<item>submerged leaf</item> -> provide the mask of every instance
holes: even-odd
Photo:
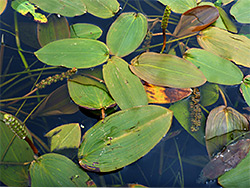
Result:
[[[116,170],[134,162],[146,154],[159,142],[168,131],[172,122],[172,111],[169,110],[160,106],[150,105],[145,106],[135,107],[117,112],[107,117],[102,121],[100,121],[86,132],[83,137],[83,141],[80,147],[78,155],[80,165],[87,170],[99,172],[107,172]]]
[[[211,52],[220,56],[226,59],[234,61],[236,64],[241,65],[248,67],[250,67],[250,39],[244,36],[230,33],[224,30],[214,27],[210,27],[200,32],[202,34],[197,36],[198,43],[201,45],[202,49],[203,48],[207,51]]]
[[[151,52],[146,52],[134,58],[131,62],[130,68],[132,72],[142,79],[148,83],[161,86],[165,86],[177,88],[183,88],[196,87],[201,85],[205,83],[206,79],[202,72],[190,62],[186,60],[173,55],[166,54],[162,54]]]
[[[204,29],[216,21],[219,16],[219,14],[218,9],[212,6],[206,5],[202,5],[204,6],[198,6],[187,11],[183,13],[177,26],[176,27],[174,32],[173,35],[177,37],[182,37],[190,34],[195,33]]]
[[[109,59],[107,64],[103,66],[103,75],[105,83],[111,95],[114,99],[120,108],[124,110],[125,109],[135,107],[135,106],[146,105],[148,104],[147,96],[142,84],[139,78],[136,76],[130,71],[128,63],[118,57],[114,56],[110,59]]]

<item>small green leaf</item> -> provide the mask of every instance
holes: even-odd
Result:
[[[201,100],[201,105],[205,106],[209,106],[213,104],[218,100],[219,96],[219,86],[217,84],[207,83],[202,86],[201,86],[200,90]]]
[[[141,105],[147,105],[148,103],[147,96],[143,86],[141,82],[138,77],[131,73],[129,69],[129,65],[122,59],[118,57],[114,56],[112,58],[108,60],[108,62],[103,68],[103,74],[105,83],[112,96],[117,103],[121,109],[124,109],[133,107]]]
[[[79,75],[75,75],[73,78],[68,80],[68,87],[70,95],[73,101],[78,105],[86,108],[93,109],[100,109],[104,108],[105,109],[112,105],[116,104],[115,103],[107,91],[107,90],[104,84],[96,80],[94,80],[85,76]]]
[[[76,67],[77,68],[86,68],[93,67],[99,65],[103,63],[108,59],[109,55],[109,51],[106,45],[101,42],[96,40],[90,39],[76,38],[78,39],[64,39],[52,42],[35,52],[35,54],[39,60],[49,65],[56,66],[64,66],[70,68]]]
[[[250,39],[244,36],[236,34],[233,34],[221,29],[214,27],[210,27],[200,32],[202,33],[201,34],[197,36],[198,43],[202,46],[201,47],[208,51],[218,55],[226,59],[234,61],[236,64],[241,65],[248,67],[250,67]]]
[[[63,16],[70,17],[78,16],[86,13],[86,7],[84,3],[84,0],[41,0],[28,0],[32,3],[33,3],[46,12],[50,13],[54,13],[59,14]]]
[[[160,2],[165,5],[167,5],[171,7],[171,10],[177,13],[182,13],[196,6],[197,6],[196,0],[173,0],[175,1],[171,0],[157,0]]]
[[[185,59],[193,63],[197,68],[201,70],[209,82],[221,84],[226,85],[231,85],[240,84],[243,78],[243,74],[239,68],[234,64],[228,60],[227,60],[207,51],[201,49],[195,48],[191,48],[185,52]]]
[[[110,49],[110,54],[122,57],[127,55],[134,51],[137,47],[139,47],[146,35],[147,29],[147,21],[146,17],[142,14],[140,13],[136,13],[130,12],[128,13],[122,13],[111,26],[107,34],[107,44]]]
[[[64,17],[58,17],[57,15],[53,14],[48,17],[48,22],[45,24],[38,24],[37,29],[37,34],[39,42],[42,47],[49,43],[53,41],[62,39],[71,37],[70,36],[70,34],[69,25],[67,19]]]
[[[36,160],[35,160],[31,163],[30,168],[31,186],[34,187],[87,187],[87,183],[90,179],[86,172],[80,168],[72,161],[66,157],[62,155],[53,153],[51,153],[43,155]]]
[[[26,15],[28,13],[32,14],[34,18],[35,21],[42,23],[46,23],[47,21],[47,20],[46,16],[41,14],[42,13],[36,13],[35,10],[36,12],[36,7],[29,2],[30,1],[24,0],[16,0],[12,1],[11,5],[14,10],[15,8],[15,10],[23,15]]]
[[[250,75],[247,75],[243,80],[243,82],[240,87],[241,89],[242,94],[245,100],[249,107],[250,105]]]
[[[238,0],[232,7],[230,10],[230,13],[235,17],[238,22],[244,23],[248,23],[248,24],[250,23],[249,8],[250,0]]]
[[[59,126],[53,129],[44,135],[44,136],[49,138],[50,146],[50,151],[53,152],[54,150],[71,149],[78,148],[80,144],[81,136],[81,131],[80,127],[78,123],[70,123],[72,124],[67,124]]]
[[[224,23],[224,25],[228,31],[235,33],[237,33],[237,28],[228,16],[228,14],[220,7],[215,7],[219,10],[220,18],[221,18],[223,23]]]
[[[159,142],[168,131],[172,122],[172,111],[169,110],[160,106],[150,105],[145,106],[135,107],[117,112],[105,118],[104,120],[100,121],[86,132],[83,137],[83,141],[80,147],[78,155],[80,165],[87,170],[103,172],[107,172],[119,169],[136,161],[147,153]]]
[[[77,23],[79,24],[74,24],[70,26],[71,36],[71,38],[84,38],[93,39],[97,39],[102,35],[102,31],[98,26],[91,24],[81,23]]]
[[[190,62],[186,60],[173,55],[166,54],[162,54],[151,52],[147,52],[134,58],[131,62],[130,68],[132,72],[142,79],[151,84],[179,88],[183,88],[196,87],[201,85],[205,83],[206,79],[202,72]]]
[[[102,18],[109,18],[114,16],[119,10],[120,5],[117,0],[100,0],[96,1],[90,0],[83,0],[83,1],[87,8],[88,13],[93,14],[95,16]]]

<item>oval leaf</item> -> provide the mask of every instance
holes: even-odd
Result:
[[[166,54],[162,54],[150,52],[146,52],[141,55],[134,58],[131,62],[130,68],[132,72],[142,79],[151,84],[162,86],[166,86],[170,87],[181,88],[197,87],[205,83],[206,79],[200,70],[188,61],[173,55]]]
[[[97,39],[102,35],[102,31],[98,26],[91,24],[81,23],[77,23],[79,24],[74,24],[70,26],[71,39],[72,38],[84,38],[93,39]]]
[[[100,41],[89,39],[84,39],[78,38],[76,39],[64,39],[52,42],[35,52],[35,54],[39,60],[49,65],[56,66],[64,66],[70,68],[76,67],[77,68],[86,68],[93,67],[99,65],[103,63],[108,59],[109,55],[109,51],[106,45]]]
[[[173,0],[175,1],[171,0],[157,0],[160,2],[165,5],[167,5],[171,7],[171,10],[177,13],[182,13],[196,6],[197,6],[196,0]]]
[[[81,136],[81,131],[80,127],[78,123],[72,123],[70,124],[62,125],[55,128],[50,131],[46,134],[44,136],[49,138],[50,146],[50,151],[53,152],[54,150],[71,149],[78,148],[80,144]]]
[[[250,105],[250,75],[247,75],[243,80],[243,82],[240,87],[241,89],[242,94],[245,100],[249,107]]]
[[[72,17],[84,14],[85,12],[86,14],[86,7],[84,3],[84,0],[46,0],[40,1],[42,0],[28,0],[31,2],[37,5],[38,7],[46,12],[50,13],[54,13],[59,14],[63,16]]]
[[[201,86],[200,90],[201,96],[201,105],[204,106],[209,106],[213,104],[218,100],[219,96],[219,86],[217,84],[207,83],[202,86]]]
[[[87,183],[90,179],[86,172],[85,172],[80,168],[72,161],[66,157],[62,155],[53,153],[51,153],[43,155],[36,160],[31,163],[30,168],[31,186],[34,187],[87,187]]]
[[[204,6],[198,6],[189,10],[184,13],[183,13],[177,26],[176,27],[174,32],[173,35],[177,37],[182,37],[186,35],[193,34],[191,33],[197,32],[207,27],[217,20],[217,19],[219,16],[219,14],[218,9],[212,6],[206,5],[202,5]]]
[[[191,62],[198,68],[201,70],[209,82],[221,84],[226,85],[231,85],[240,84],[243,78],[243,74],[239,68],[231,62],[214,54],[204,50],[196,48],[191,48],[185,52],[185,59]]]
[[[0,3],[0,15],[3,13],[7,5],[7,0],[1,0]]]
[[[103,75],[105,83],[111,95],[114,99],[121,109],[125,109],[130,108],[141,105],[147,105],[148,103],[147,96],[142,84],[138,77],[131,73],[129,69],[129,65],[122,59],[118,57],[114,56],[110,59],[109,59],[107,64],[103,66]]]
[[[120,57],[125,56],[129,54],[134,51],[137,47],[139,47],[146,35],[147,29],[147,20],[145,16],[143,14],[139,13],[122,13],[111,26],[107,34],[107,44],[110,49],[110,54],[115,55]]]
[[[49,43],[53,41],[70,37],[70,33],[69,26],[67,19],[64,17],[58,17],[58,16],[53,14],[48,17],[48,22],[45,24],[38,24],[37,29],[37,33],[39,42],[42,47]]]
[[[224,30],[214,27],[209,27],[201,32],[201,35],[197,35],[197,39],[202,48],[203,48],[208,51],[218,55],[226,59],[234,61],[236,64],[241,65],[248,67],[250,67],[250,39],[244,36],[235,34],[232,34]]]
[[[104,108],[105,109],[112,105],[116,104],[115,103],[107,92],[105,85],[96,80],[94,80],[85,76],[77,75],[70,79],[68,81],[68,85],[69,93],[73,101],[78,105],[86,108],[93,109],[100,109]]]
[[[130,164],[143,156],[151,150],[163,137],[168,131],[172,122],[172,111],[169,110],[160,106],[148,105],[150,106],[145,106],[135,107],[117,112],[109,116],[102,121],[100,121],[86,132],[83,137],[83,142],[79,150],[78,156],[80,165],[85,169],[93,171],[106,172],[115,170]]]
[[[86,5],[87,9],[87,11],[95,16],[102,18],[109,18],[114,16],[119,10],[120,4],[116,1],[118,0],[100,0],[96,1],[90,0],[84,0],[84,4]]]
[[[230,10],[230,13],[235,17],[238,22],[245,23],[250,23],[249,8],[250,0],[238,0],[232,7]]]

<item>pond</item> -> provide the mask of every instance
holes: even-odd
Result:
[[[0,116],[1,129],[0,152],[0,176],[1,186],[36,186],[43,187],[56,186],[139,187],[247,187],[250,183],[249,177],[250,169],[249,161],[250,137],[249,131],[250,109],[250,23],[247,6],[250,0],[220,0],[214,1],[178,0],[68,0],[29,1],[23,0],[6,1],[0,0],[1,21],[0,78],[1,105]]]

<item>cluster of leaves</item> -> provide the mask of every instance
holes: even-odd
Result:
[[[87,74],[81,71],[67,80],[67,88],[70,97],[77,105],[90,110],[102,110],[103,118],[85,133],[80,144],[81,137],[80,125],[75,123],[59,126],[45,135],[50,138],[50,152],[66,149],[78,149],[78,156],[79,164],[86,170],[98,172],[107,172],[116,170],[134,162],[150,151],[167,133],[171,126],[173,115],[183,127],[202,144],[206,144],[209,155],[212,157],[233,139],[248,131],[249,123],[247,119],[234,109],[226,105],[214,108],[206,119],[205,115],[201,112],[199,117],[200,129],[196,132],[191,132],[192,121],[190,121],[190,98],[184,99],[191,94],[191,88],[201,87],[201,96],[210,100],[195,104],[207,106],[216,102],[219,96],[219,88],[217,84],[230,85],[240,85],[243,96],[247,104],[250,105],[250,90],[249,75],[244,76],[238,65],[249,67],[250,40],[245,36],[231,33],[236,29],[223,10],[219,1],[216,7],[211,3],[198,3],[194,0],[181,0],[173,4],[171,0],[158,0],[169,7],[174,12],[183,14],[171,37],[176,38],[172,41],[178,41],[195,35],[200,31],[197,40],[201,48],[187,48],[180,57],[166,53],[145,52],[133,58],[129,64],[122,57],[129,55],[139,47],[147,34],[148,24],[147,18],[142,13],[121,13],[109,28],[106,38],[106,44],[98,40],[102,33],[101,29],[95,25],[80,23],[72,25],[68,28],[66,19],[51,15],[46,25],[38,24],[38,33],[39,43],[43,47],[34,53],[39,60],[47,65],[81,69],[91,68],[106,63],[102,67],[99,75]],[[25,177],[19,177],[23,185],[27,185],[28,178],[27,171],[29,170],[32,186],[86,186],[90,182],[88,175],[67,158],[62,155],[53,153],[46,154],[32,161],[32,152],[28,152],[18,160],[10,161],[7,155],[17,155],[23,152],[19,149],[2,151],[2,163],[17,162],[20,166],[14,167],[24,171]],[[61,16],[72,17],[88,12],[102,18],[108,18],[114,16],[119,10],[119,3],[115,0],[102,0],[98,1],[84,0],[61,1],[57,0],[44,1],[30,0],[35,5],[46,12],[60,14]],[[23,14],[31,13],[36,18],[34,6],[27,1],[16,0],[11,4],[15,10]],[[174,90],[176,98],[167,99],[167,103],[174,103],[169,109],[158,105],[149,105],[149,103],[166,103],[166,97],[160,100],[151,92],[162,90],[167,93]],[[9,166],[5,169],[2,164],[0,170],[5,172],[6,176],[2,181],[8,185],[17,185],[10,181],[10,174],[14,169]],[[247,17],[238,17],[237,10],[240,3],[236,3],[232,9],[232,14],[243,23]],[[121,110],[105,117],[105,111],[109,108],[113,108],[116,104]],[[1,148],[9,148],[10,136],[1,141]],[[65,33],[61,36],[57,36],[56,25],[62,26]],[[4,125],[4,121],[0,121],[2,132],[12,134]],[[26,148],[26,143],[14,138],[12,148],[16,142]],[[60,87],[45,102],[61,93]],[[225,185],[232,180],[222,177],[221,184]],[[249,182],[246,174],[243,184]],[[216,178],[223,174],[227,169],[226,167]],[[241,152],[248,153],[248,147]],[[214,147],[214,143],[219,143],[219,146]],[[51,35],[47,34],[52,27]],[[59,168],[62,173],[57,173]],[[69,98],[67,94],[62,96]],[[75,112],[75,106],[71,110]],[[2,118],[5,113],[1,112]],[[246,163],[247,159],[241,161]],[[206,178],[212,179],[210,175]],[[171,19],[171,14],[167,14]],[[247,170],[250,168],[248,163]],[[236,177],[234,181],[238,181]]]

